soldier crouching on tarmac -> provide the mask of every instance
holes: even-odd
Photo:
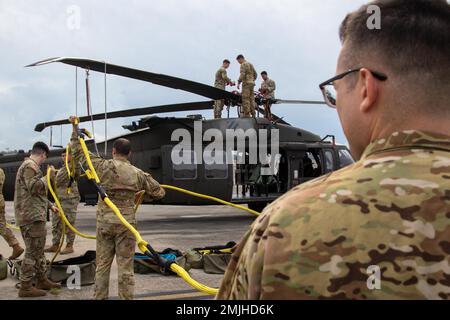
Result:
[[[5,179],[5,175],[2,169],[0,167],[0,234],[5,240],[8,244],[13,250],[12,254],[9,258],[9,260],[13,260],[18,258],[24,251],[24,250],[20,245],[18,241],[10,229],[6,226],[5,209],[5,203],[2,191]]]
[[[63,167],[57,171],[56,178],[56,191],[65,215],[70,224],[73,226],[75,225],[77,210],[80,199],[77,182],[79,170],[78,168],[74,167],[74,178],[71,182],[71,179],[64,164],[63,164]],[[62,234],[62,223],[64,223],[59,215],[52,215],[52,245],[44,250],[46,252],[55,252],[58,250]],[[66,248],[60,252],[61,255],[69,254],[74,252],[73,246],[75,238],[75,233],[67,227],[66,229]],[[69,171],[72,167],[72,161],[70,153],[68,156]],[[61,156],[64,163],[66,158],[66,152],[63,152]]]
[[[33,145],[30,157],[25,159],[19,168],[16,176],[14,201],[16,225],[20,228],[25,246],[25,256],[22,262],[20,276],[21,286],[20,284],[19,297],[38,297],[47,295],[44,290],[49,290],[53,288],[60,288],[61,285],[48,280],[46,274],[46,260],[44,252],[46,237],[46,215],[47,209],[51,209],[57,215],[58,209],[47,200],[47,181],[41,171],[40,166],[47,158],[49,151],[48,146],[42,142],[38,142]],[[32,284],[34,274],[37,280],[35,288]]]
[[[134,235],[123,225],[115,214],[100,198],[97,210],[97,266],[95,280],[95,299],[107,299],[109,294],[109,280],[111,265],[115,255],[117,260],[118,267],[119,297],[123,299],[134,299],[134,273],[133,264],[136,242]],[[107,160],[92,154],[92,163],[100,179],[102,185],[112,201],[119,209],[125,219],[136,228],[136,220],[134,207],[135,203],[135,194],[144,189],[146,193],[145,201],[164,198],[165,191],[151,175],[131,165],[128,159],[131,153],[131,144],[129,140],[121,138],[114,141],[112,153],[113,159]],[[79,126],[75,124],[76,117],[70,117],[69,121],[73,124],[73,132],[71,140],[71,148],[73,153],[74,161],[79,162],[85,169],[87,165],[77,134]]]

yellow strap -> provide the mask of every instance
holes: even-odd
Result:
[[[100,184],[100,180],[94,168],[91,160],[89,154],[89,152],[85,143],[84,139],[80,137],[79,140],[84,154],[88,163],[88,166],[93,177],[96,183]]]
[[[164,185],[164,184],[160,186],[166,189],[168,189],[174,190],[190,195],[201,198],[212,200],[219,203],[237,208],[248,212],[258,216],[260,215],[260,213],[246,207],[229,202],[215,197],[202,194],[194,192],[181,188],[169,185]]]
[[[6,222],[6,226],[11,229],[13,230],[20,231],[20,228],[14,225],[7,223]]]
[[[122,215],[120,211],[111,200],[107,196],[103,200],[108,206],[116,215],[125,227],[126,227],[132,232],[136,239],[137,244],[142,253],[148,252],[148,243],[142,238],[140,234]],[[170,264],[170,269],[178,275],[184,280],[192,286],[197,289],[201,291],[209,294],[214,295],[218,293],[218,289],[208,287],[198,282],[191,278],[189,274],[181,267],[174,263]],[[85,157],[92,174],[96,178],[96,182],[100,184],[100,182],[91,161],[89,153],[84,142],[83,138],[80,137],[80,140]]]
[[[48,188],[59,210],[60,215],[65,224],[69,227],[69,229],[81,237],[89,239],[97,239],[95,238],[97,237],[88,235],[81,233],[71,225],[64,213],[64,211],[56,194],[53,188],[50,178],[50,173],[51,169],[50,166],[47,170],[47,180]]]
[[[140,190],[135,196],[135,203],[134,212],[136,213],[143,201],[145,194],[145,190]],[[137,196],[137,200],[136,198]]]

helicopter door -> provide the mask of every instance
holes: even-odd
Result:
[[[338,167],[334,150],[330,148],[331,149],[325,148],[327,149],[323,149],[323,174],[326,174],[338,168]]]
[[[227,201],[231,199],[232,189],[232,166],[225,164],[206,164],[203,158],[201,164],[194,150],[184,149],[185,160],[191,160],[186,163],[175,164],[172,160],[172,150],[174,146],[170,145],[161,146],[162,154],[162,167],[163,177],[162,181],[166,184],[178,187],[202,194],[213,196]],[[162,200],[163,203],[192,205],[209,204],[216,204],[213,201],[201,198],[171,190],[167,190],[165,196]]]
[[[323,174],[322,169],[322,162],[320,149],[308,149],[304,154],[302,159],[301,176],[300,183],[305,182],[320,176]]]

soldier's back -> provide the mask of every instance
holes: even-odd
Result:
[[[247,241],[243,249],[242,260],[237,268],[232,263],[230,273],[225,275],[223,291],[219,297],[309,299],[330,298],[371,299],[431,299],[448,298],[450,291],[450,137],[416,132],[394,133],[389,139],[378,140],[366,149],[362,159],[353,165],[295,188],[268,207],[246,236]],[[254,273],[258,269],[263,270],[262,274]],[[244,292],[246,296],[240,296],[239,292]]]
[[[135,223],[134,202],[135,193],[141,190],[142,186],[142,183],[139,176],[142,171],[129,163],[127,160],[119,160],[113,159],[111,160],[105,160],[100,171],[100,178],[102,185],[105,189],[109,197],[120,210],[123,216],[131,223]],[[104,222],[111,223],[122,223],[102,200],[99,203],[99,219]]]
[[[22,163],[17,172],[15,183],[14,204],[16,223],[19,227],[20,226],[38,221],[46,221],[45,214],[48,206],[47,189],[42,172],[38,164],[29,158],[25,158],[24,162]]]

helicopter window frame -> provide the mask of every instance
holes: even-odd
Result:
[[[312,179],[319,177],[323,174],[323,164],[322,155],[320,149],[314,148],[310,148],[305,151],[304,155],[301,161],[302,162],[301,167],[302,175],[302,179],[306,179],[306,181]],[[307,175],[304,173],[311,173]],[[309,166],[308,170],[306,166]]]
[[[196,153],[194,150],[183,150],[186,152],[190,152],[192,156],[193,155],[191,164],[179,164],[179,165],[172,163],[172,176],[173,180],[197,180],[198,176],[198,167]],[[180,177],[175,174],[178,172],[188,172],[190,171],[194,172],[194,174],[191,178],[191,176],[185,177]],[[185,168],[183,169],[179,168],[182,166],[189,167],[191,168]]]
[[[326,174],[331,172],[334,171],[335,167],[335,163],[336,157],[334,152],[333,149],[324,149],[323,152],[324,156],[323,163],[323,173]],[[328,156],[331,155],[331,158]],[[331,168],[330,166],[331,164]]]
[[[337,150],[338,152],[339,168],[343,168],[348,166],[354,164],[355,162],[350,152],[347,148],[340,148]]]
[[[214,164],[216,163],[208,164],[205,158],[209,156],[207,153],[204,153],[204,167],[203,165],[204,171],[204,178],[207,180],[221,180],[228,179],[229,175],[229,165],[226,160],[226,153],[222,151],[218,151],[222,154],[223,159],[223,163],[221,164]],[[208,172],[213,172],[213,170],[216,171],[224,172],[226,174],[223,176],[214,176],[212,177],[207,175]],[[213,169],[214,166],[219,166],[222,168],[218,169]]]

